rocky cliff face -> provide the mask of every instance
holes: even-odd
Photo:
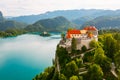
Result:
[[[0,12],[0,22],[3,21],[4,21],[4,20],[1,10]]]

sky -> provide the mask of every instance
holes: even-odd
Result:
[[[6,16],[16,16],[25,15],[40,14],[44,13],[48,11],[61,10],[65,10],[80,9],[103,9],[107,10],[108,9],[113,10],[120,9],[120,0],[0,0],[0,11],[2,11],[3,15]]]

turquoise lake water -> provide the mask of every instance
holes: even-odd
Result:
[[[47,67],[52,65],[52,59],[54,58],[55,54],[56,47],[60,39],[60,35],[54,35],[50,37],[41,37],[38,35],[28,34],[27,34],[19,36],[10,38],[0,38],[0,80],[32,80],[35,75],[40,73],[41,72]]]

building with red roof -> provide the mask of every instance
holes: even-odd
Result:
[[[72,38],[75,38],[77,43],[76,48],[76,50],[81,50],[82,45],[83,46],[86,46],[87,49],[91,48],[89,47],[89,43],[93,40],[99,41],[98,40],[98,30],[94,27],[96,26],[88,26],[84,28],[82,29],[84,30],[72,29],[67,31],[66,35],[66,39],[62,44],[61,42],[59,46],[66,48],[69,52],[71,50],[68,50],[72,48],[71,47]]]
[[[80,30],[74,29],[72,30],[68,30],[66,36],[66,38],[74,38],[72,37],[76,38],[80,38],[79,37],[81,34]]]
[[[98,30],[94,27],[96,26],[89,26],[85,27],[83,30],[71,29],[73,30],[68,30],[66,36],[67,39],[74,38],[72,37],[77,38],[86,38],[84,37],[89,38],[87,37],[91,38],[94,37],[98,35]]]

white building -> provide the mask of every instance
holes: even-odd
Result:
[[[77,50],[81,50],[81,47],[85,45],[87,49],[91,48],[89,47],[89,43],[93,40],[99,41],[98,40],[98,30],[93,26],[89,26],[85,27],[83,30],[71,29],[73,30],[68,30],[66,34],[66,40],[63,44],[59,44],[59,46],[69,48],[71,47],[72,38],[75,38],[77,42]]]

